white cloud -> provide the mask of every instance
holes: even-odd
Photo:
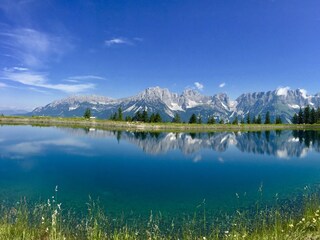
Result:
[[[194,82],[195,87],[199,90],[203,90],[204,86],[204,85],[198,82]]]
[[[8,86],[4,83],[1,83],[0,81],[0,88],[4,88]]]
[[[16,28],[18,29],[7,30],[1,31],[0,36],[2,37],[1,41],[3,48],[4,54],[19,61],[23,66],[32,67],[42,67],[50,61],[59,59],[64,53],[72,48],[71,44],[65,39],[60,37],[55,36],[29,28]],[[24,69],[25,67],[21,68]]]
[[[219,85],[220,89],[221,88],[225,87],[226,83],[224,82],[220,84]]]
[[[50,83],[47,77],[47,73],[43,73],[28,71],[19,71],[15,69],[6,69],[8,68],[4,69],[0,77],[0,78],[20,83],[29,86],[33,87],[37,87],[49,89],[62,91],[68,93],[75,93],[84,92],[91,89],[95,88],[95,85],[91,83],[81,84],[54,84]]]
[[[126,39],[122,38],[112,38],[114,39],[105,40],[105,45],[109,47],[113,46],[114,45],[132,45],[132,42]]]
[[[135,45],[135,43],[143,42],[144,40],[143,38],[137,37],[129,39],[127,38],[117,37],[119,38],[114,38],[106,40],[104,42],[107,47],[111,47],[117,45]]]
[[[100,76],[92,75],[82,75],[80,76],[72,76],[67,78],[67,80],[104,80],[106,79]]]

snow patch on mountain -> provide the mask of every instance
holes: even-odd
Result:
[[[289,89],[290,91],[290,87],[282,87],[281,89],[281,87],[276,90],[276,95],[279,96],[285,96],[285,98],[288,94]]]

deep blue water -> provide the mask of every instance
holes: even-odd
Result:
[[[128,214],[147,215],[151,210],[155,212],[161,211],[163,215],[174,216],[185,214],[193,214],[205,199],[207,212],[211,213],[232,211],[240,207],[246,208],[254,205],[260,195],[258,189],[262,186],[263,201],[273,204],[276,194],[282,199],[290,199],[302,192],[304,187],[318,185],[320,181],[320,132],[309,131],[291,132],[293,131],[269,132],[224,132],[195,134],[114,132],[91,129],[81,129],[46,127],[16,126],[1,126],[0,131],[0,200],[9,202],[17,201],[24,196],[32,201],[45,200],[51,197],[54,193],[55,186],[58,186],[58,198],[65,208],[85,209],[90,195],[94,199],[98,199],[108,213],[113,215]]]

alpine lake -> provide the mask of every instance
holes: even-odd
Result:
[[[238,209],[248,209],[255,208],[258,200],[263,205],[270,205],[288,203],[302,196],[307,189],[317,188],[320,182],[320,131],[287,131],[193,133],[110,131],[88,128],[73,128],[18,126],[5,125],[0,127],[0,199],[3,204],[11,204],[24,198],[31,202],[54,200],[62,203],[63,209],[71,209],[76,212],[85,213],[89,199],[97,201],[107,214],[115,219],[120,217],[127,219],[130,225],[130,219],[147,219],[151,212],[169,220],[202,213],[205,208],[207,219],[214,218],[222,214],[232,214]]]

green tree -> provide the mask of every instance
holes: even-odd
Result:
[[[190,118],[189,121],[190,124],[194,124],[197,123],[197,118],[195,114],[193,113]]]
[[[238,117],[236,116],[233,121],[232,124],[237,125],[238,123]]]
[[[310,106],[308,105],[304,108],[303,115],[304,123],[307,124],[311,123],[310,122]]]
[[[318,107],[316,113],[316,123],[320,123],[320,107]]]
[[[300,109],[298,115],[298,124],[303,124],[304,122],[304,115],[302,110],[300,106]]]
[[[292,118],[292,123],[294,124],[298,124],[298,116],[296,112]]]
[[[257,119],[255,115],[254,118],[252,120],[252,124],[256,124],[257,123]]]
[[[240,123],[243,124],[245,123],[244,118],[242,116]]]
[[[89,119],[91,116],[91,112],[90,108],[87,108],[84,113],[83,117],[87,119]]]
[[[308,123],[313,124],[317,122],[316,119],[316,112],[314,108],[312,108],[310,112],[310,122]]]
[[[251,124],[251,122],[250,111],[247,116],[246,121],[247,124]]]
[[[150,116],[149,121],[151,123],[155,122],[155,115],[153,112]]]
[[[149,119],[147,110],[144,110],[142,113],[142,119],[140,119],[144,122],[149,122]]]
[[[224,120],[222,119],[220,119],[219,124],[224,124]]]
[[[117,113],[113,113],[110,117],[110,120],[115,121],[117,120]]]
[[[130,116],[126,116],[125,119],[125,121],[130,122],[132,121],[132,117]]]
[[[179,114],[177,113],[175,113],[174,118],[172,120],[173,123],[181,123],[181,119]]]
[[[264,124],[271,124],[270,116],[270,112],[268,111],[267,111]]]
[[[134,116],[133,119],[135,121],[142,121],[142,115],[140,111],[137,111]]]
[[[160,114],[158,113],[156,113],[155,116],[154,122],[158,123],[162,122],[162,119]]]
[[[207,124],[215,124],[216,122],[215,118],[213,117],[215,116],[210,116],[208,119]]]
[[[259,114],[256,120],[256,124],[261,124],[262,122],[261,115]]]
[[[280,116],[277,116],[276,119],[275,124],[282,124],[282,120]]]
[[[118,108],[118,113],[117,120],[119,121],[123,121],[123,115],[121,107]]]

